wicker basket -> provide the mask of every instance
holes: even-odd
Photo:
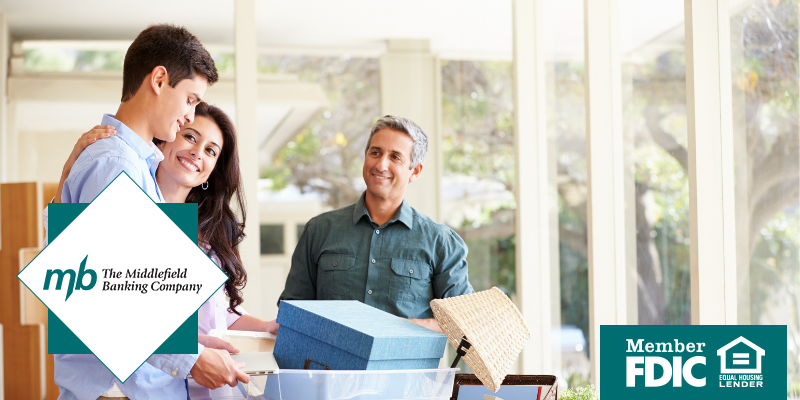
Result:
[[[496,392],[500,387],[510,367],[519,355],[524,345],[530,338],[530,333],[519,310],[500,289],[494,287],[490,290],[449,298],[432,300],[430,304],[435,317],[451,344],[456,349],[464,335],[472,345],[463,358],[475,374],[488,389]]]

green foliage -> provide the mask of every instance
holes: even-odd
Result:
[[[559,394],[559,399],[564,400],[599,400],[600,396],[599,391],[595,389],[594,385],[590,385],[585,387],[579,387],[574,389],[570,388],[565,390]]]
[[[444,157],[445,176],[449,174],[478,177],[496,180],[513,189],[514,175],[513,124],[513,102],[511,96],[511,62],[443,61],[443,128],[442,142]]]
[[[467,260],[470,270],[470,282],[476,291],[486,290],[496,286],[509,296],[513,296],[516,292],[515,245],[515,236],[500,239],[488,237],[464,240],[469,249]]]
[[[235,58],[234,54],[230,53],[221,53],[214,56],[215,65],[218,71],[219,75],[231,75],[235,73]]]
[[[690,322],[690,281],[689,196],[688,177],[685,171],[675,158],[655,143],[644,143],[637,145],[633,155],[636,167],[634,177],[640,188],[649,192],[643,199],[646,209],[644,217],[650,221],[650,237],[657,250],[658,262],[661,274],[660,279],[662,283],[661,288],[663,298],[662,309],[658,311],[663,315],[663,324],[684,324]],[[677,117],[668,115],[665,120],[681,119],[682,114]],[[685,129],[685,119],[676,125]],[[686,137],[685,132],[677,136],[683,141]],[[668,131],[681,129],[673,126]]]
[[[322,86],[332,107],[310,123],[309,127],[288,143],[274,159],[272,164],[261,172],[261,177],[273,180],[271,190],[280,190],[290,184],[299,187],[301,191],[315,191],[326,196],[330,206],[336,208],[356,202],[363,187],[362,171],[364,150],[370,129],[379,114],[377,59],[342,57],[264,56],[259,59],[259,73],[296,74],[301,81],[318,83]]]
[[[92,71],[122,71],[124,62],[125,52],[123,51],[79,51],[76,58],[75,66],[75,70],[87,72]]]
[[[513,144],[513,105],[511,79],[511,62],[473,61],[442,61],[442,145],[444,170],[443,177],[458,182],[468,182],[461,179],[470,178],[477,184],[496,187],[501,189],[488,189],[484,199],[473,203],[466,192],[463,198],[453,200],[456,206],[449,209],[444,220],[466,238],[469,249],[470,280],[476,290],[485,290],[495,285],[510,296],[516,294],[515,265],[515,236],[508,234],[509,230],[500,227],[513,226],[512,209],[516,206],[513,191],[515,179],[515,156]]]
[[[790,399],[796,399],[800,398],[800,382],[797,382],[793,383],[789,383],[787,386],[787,398]]]
[[[39,49],[23,49],[24,61],[24,69],[27,71],[51,71],[64,72],[74,70],[75,62],[75,58],[74,51],[70,51],[58,49],[49,50]]]
[[[576,388],[591,385],[587,375],[577,372],[571,372],[566,379],[567,387],[572,388]]]
[[[79,71],[83,72],[100,71],[122,71],[125,52],[121,51],[70,50],[66,49],[50,48],[43,48],[41,49],[25,49],[23,52],[25,61],[24,64],[24,69],[28,71],[45,71],[60,72]]]
[[[758,324],[786,324],[788,340],[787,369],[788,387],[787,394],[797,398],[800,385],[800,294],[800,224],[796,166],[791,160],[796,160],[800,151],[797,144],[798,104],[798,66],[800,27],[797,20],[800,3],[796,0],[753,2],[731,21],[732,39],[734,98],[745,99],[739,111],[745,115],[734,115],[734,124],[744,122],[748,149],[748,164],[755,172],[749,182],[750,226],[749,232],[750,258],[748,286],[750,297],[740,295],[740,307],[745,309],[747,315],[739,322]],[[763,170],[770,172],[761,180],[757,174]],[[775,169],[775,160],[784,165]],[[761,185],[765,181],[770,182],[768,188]]]
[[[789,213],[782,211],[775,215],[761,231],[750,259],[750,290],[749,305],[752,324],[772,324],[777,322],[787,325],[787,335],[791,343],[797,341],[799,321],[796,311],[781,315],[787,308],[793,311],[800,309],[797,288],[800,288],[800,236],[800,216],[795,212]],[[800,388],[800,360],[796,355],[796,348],[790,343],[787,359],[787,383]]]
[[[272,180],[271,190],[278,191],[284,189],[291,183],[292,173],[292,169],[303,171],[307,166],[303,162],[308,162],[318,155],[321,147],[320,138],[312,133],[312,128],[308,127],[295,137],[292,141],[288,142],[286,146],[279,154],[274,163],[262,172],[262,178]]]

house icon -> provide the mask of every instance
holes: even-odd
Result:
[[[765,355],[765,351],[761,348],[745,338],[740,336],[740,337],[731,342],[718,350],[716,355],[720,356],[721,373],[730,373],[734,374],[747,373],[752,373],[761,374],[761,358]]]

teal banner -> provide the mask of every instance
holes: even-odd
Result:
[[[48,354],[93,354],[88,348],[53,312],[48,310]],[[153,354],[197,354],[198,329],[198,315],[195,311]],[[156,205],[196,244],[198,241],[198,213],[197,204],[191,203],[160,203]],[[89,203],[76,203],[72,204],[58,203],[48,204],[48,242],[52,242],[64,229],[88,207]],[[158,246],[154,242],[152,246]]]
[[[786,397],[787,385],[787,326],[755,326],[749,325],[713,326],[701,325],[679,326],[609,326],[600,327],[600,383],[604,398],[645,398],[649,400],[672,399],[718,398],[727,400],[763,398],[776,399]]]

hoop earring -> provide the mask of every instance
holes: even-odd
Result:
[[[207,190],[209,186],[208,181],[204,183],[201,186],[203,190]]]

